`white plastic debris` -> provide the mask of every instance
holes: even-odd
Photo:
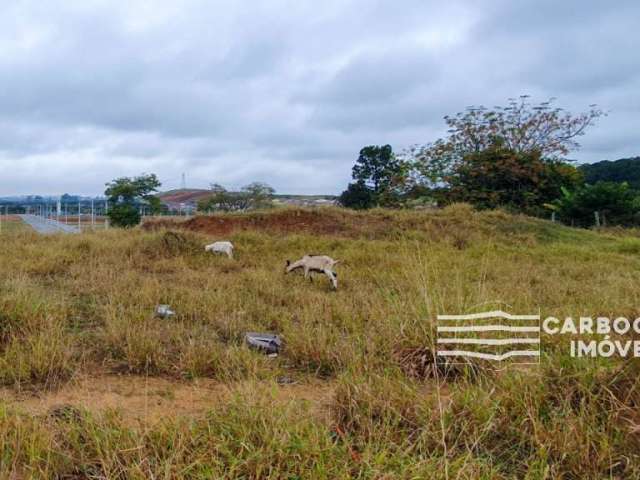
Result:
[[[165,319],[168,318],[175,316],[175,311],[171,310],[170,305],[162,304],[158,305],[157,306],[155,312],[156,317]]]
[[[266,333],[246,332],[245,339],[246,343],[251,347],[261,351],[271,356],[277,356],[282,345],[282,341],[280,336]]]

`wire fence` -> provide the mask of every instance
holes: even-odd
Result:
[[[90,201],[84,200],[80,202],[48,202],[17,205],[13,204],[0,205],[0,231],[15,230],[16,225],[23,223],[19,214],[33,215],[47,222],[63,224],[76,229],[81,232],[90,231],[104,230],[109,228],[109,220],[107,214],[110,206],[104,201]],[[196,214],[196,209],[188,205],[178,205],[174,208],[164,209],[160,212],[152,212],[150,206],[139,205],[139,212],[143,222],[152,218],[188,218]]]

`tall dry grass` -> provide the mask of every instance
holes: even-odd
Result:
[[[315,211],[346,227],[330,235],[284,234],[247,229],[229,234],[236,247],[236,261],[205,254],[202,246],[213,238],[196,232],[113,230],[79,235],[42,237],[26,231],[4,232],[0,268],[0,381],[11,388],[39,391],[63,386],[77,374],[105,371],[189,379],[208,376],[230,385],[242,379],[255,387],[202,419],[170,419],[146,428],[131,427],[115,414],[84,413],[65,419],[34,417],[6,408],[0,412],[0,471],[29,477],[166,478],[637,478],[638,474],[638,390],[635,364],[614,360],[579,361],[569,358],[567,342],[548,339],[540,368],[448,377],[439,384],[431,375],[410,375],[401,352],[433,348],[436,313],[458,313],[498,306],[520,314],[540,311],[543,316],[639,316],[636,280],[640,262],[640,241],[632,235],[578,230],[501,212],[476,212],[462,204],[441,211],[352,213],[332,209]],[[303,381],[321,378],[335,388],[326,419],[312,415],[304,404],[273,402],[272,393],[283,374]],[[338,292],[332,292],[326,277],[306,283],[301,276],[283,274],[285,260],[309,253],[326,253],[340,260]],[[286,341],[282,354],[273,360],[243,346],[245,331],[278,331]],[[168,302],[178,313],[171,320],[153,318],[154,305]]]

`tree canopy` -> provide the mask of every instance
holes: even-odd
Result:
[[[402,193],[408,186],[408,163],[396,157],[391,146],[387,144],[382,146],[372,145],[362,148],[352,170],[352,177],[355,182],[350,184],[347,190],[340,196],[340,203],[344,206],[356,208],[369,208],[377,205],[384,206],[393,206],[398,200]]]
[[[363,147],[352,170],[353,181],[338,199],[343,206],[360,209],[376,206],[429,206],[457,202],[468,202],[478,208],[506,208],[529,214],[547,217],[552,209],[563,222],[578,226],[593,226],[597,218],[610,224],[639,225],[640,219],[640,157],[575,167],[567,157],[580,146],[579,139],[605,113],[593,104],[583,113],[574,114],[554,106],[554,99],[535,104],[530,102],[528,95],[509,100],[506,105],[497,107],[472,106],[457,114],[443,117],[448,128],[446,136],[432,142],[414,146],[399,158],[395,156],[390,145]]]
[[[161,201],[154,194],[162,184],[155,174],[143,174],[137,177],[120,177],[106,184],[105,194],[108,198],[109,205],[108,216],[112,225],[122,227],[130,227],[140,223],[140,215],[138,205],[142,203],[148,205],[153,213],[157,213],[161,207]]]
[[[403,173],[403,162],[396,158],[393,152],[391,145],[387,145],[381,146],[372,145],[364,147],[360,151],[359,156],[352,170],[352,178],[358,182],[362,182],[373,190],[374,195],[380,195],[392,185],[394,181],[401,177]]]
[[[466,155],[485,151],[497,143],[503,148],[517,154],[538,152],[543,161],[552,161],[565,160],[568,154],[579,147],[578,139],[604,112],[592,104],[586,112],[573,114],[553,105],[554,99],[537,104],[531,104],[525,94],[517,99],[509,99],[506,106],[498,106],[491,108],[483,106],[470,106],[465,111],[444,118],[448,128],[448,136],[431,143],[417,145],[410,149],[409,154],[414,160],[414,169],[422,176],[422,181],[434,184],[444,182]]]
[[[212,194],[198,203],[198,209],[204,211],[240,211],[249,209],[264,208],[272,207],[272,200],[275,190],[267,184],[262,182],[253,182],[234,192],[230,191],[220,184],[211,184],[210,189]]]
[[[571,165],[558,161],[544,161],[539,151],[525,152],[516,152],[498,143],[482,151],[466,154],[456,166],[452,174],[446,179],[450,187],[447,201],[468,202],[480,208],[493,208],[504,207],[531,214],[541,214],[545,211],[543,205],[559,197],[562,193],[562,188],[574,189],[582,183],[582,177],[579,171]]]

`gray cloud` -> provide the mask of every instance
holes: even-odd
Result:
[[[594,102],[611,113],[583,138],[583,148],[571,156],[583,162],[639,154],[635,125],[640,111],[640,64],[635,60],[640,42],[634,23],[640,13],[637,2],[566,1],[514,2],[506,0],[445,4],[436,1],[330,0],[320,3],[283,0],[236,2],[193,0],[175,3],[134,0],[119,5],[102,0],[66,1],[49,4],[33,1],[16,2],[4,8],[0,26],[0,194],[29,193],[101,193],[104,183],[113,177],[152,171],[158,173],[168,189],[177,186],[184,170],[190,185],[202,187],[213,181],[235,186],[257,180],[271,182],[280,192],[337,193],[346,185],[359,148],[370,143],[391,143],[398,151],[417,142],[428,142],[445,133],[442,117],[474,104],[494,105],[525,92],[539,100],[557,96],[559,105],[578,112]]]

